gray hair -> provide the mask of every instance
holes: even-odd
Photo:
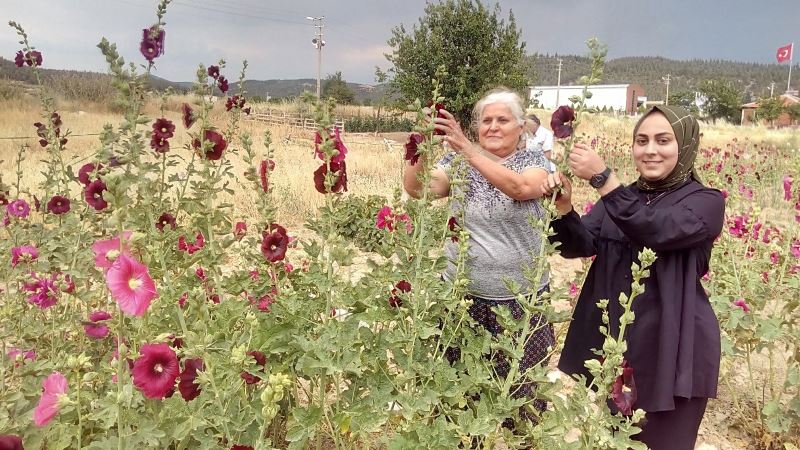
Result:
[[[486,106],[498,103],[506,105],[510,110],[512,115],[519,125],[523,125],[525,119],[522,99],[518,93],[502,86],[489,90],[475,105],[472,112],[473,121],[473,126],[476,131],[482,117],[483,112]]]
[[[526,115],[526,118],[537,124],[537,125],[541,125],[540,119],[534,114],[532,113]]]

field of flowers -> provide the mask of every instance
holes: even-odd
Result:
[[[451,285],[441,281],[443,241],[450,239],[462,243],[461,268],[468,236],[440,201],[408,199],[400,193],[403,159],[440,154],[425,104],[440,102],[434,80],[430,97],[408,107],[418,119],[414,134],[392,151],[382,141],[330,131],[332,104],[310,101],[321,130],[308,136],[280,127],[268,128],[246,120],[250,105],[221,62],[199,66],[195,94],[177,102],[147,93],[143,83],[164,46],[166,1],[161,3],[155,24],[137,33],[141,52],[129,66],[111,42],[97,45],[107,61],[125,113],[88,112],[59,104],[40,84],[35,109],[26,98],[3,103],[0,136],[37,135],[34,139],[0,141],[0,336],[0,448],[206,448],[210,449],[325,448],[456,448],[474,445],[548,448],[642,448],[630,440],[641,411],[629,417],[612,414],[606,401],[613,389],[622,389],[622,337],[608,334],[602,360],[590,363],[595,379],[591,388],[565,378],[544,365],[521,375],[514,364],[508,378],[497,376],[485,355],[501,354],[517,362],[522,346],[507,334],[494,338],[480,331],[466,312],[464,272]],[[720,399],[711,404],[701,439],[723,448],[798,448],[800,435],[800,132],[706,126],[698,166],[705,182],[723,191],[727,197],[726,225],[704,280],[723,331],[723,365]],[[546,246],[531,274],[550,268],[559,275],[544,303],[522,302],[525,317],[542,313],[562,330],[588,260],[568,267]],[[584,114],[575,138],[593,142],[624,180],[635,179],[628,152],[632,120]],[[20,25],[11,23],[20,36],[19,70],[36,70],[48,54],[32,46]],[[515,397],[514,386],[524,377],[537,383],[537,396],[548,404],[547,411],[528,422],[531,399]],[[528,332],[529,320],[499,319],[509,331]],[[585,187],[576,194],[587,210],[595,199]],[[647,269],[634,269],[634,295]],[[206,102],[210,93],[224,94],[224,102]],[[643,254],[643,266],[655,256]]]

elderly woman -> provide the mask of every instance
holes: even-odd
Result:
[[[467,138],[452,114],[443,110],[435,120],[435,128],[444,133],[443,140],[453,151],[444,156],[433,171],[429,189],[435,196],[444,197],[452,194],[456,189],[463,190],[452,204],[453,216],[465,218],[460,225],[470,232],[467,268],[470,279],[468,294],[472,301],[468,314],[494,335],[503,332],[492,309],[499,305],[509,309],[515,319],[523,318],[523,311],[505,282],[512,281],[524,295],[535,296],[547,288],[549,275],[546,271],[534,284],[525,277],[522,269],[536,262],[533,258],[539,251],[543,238],[542,230],[532,230],[528,218],[543,218],[544,211],[540,203],[541,187],[547,176],[543,154],[520,145],[524,121],[522,101],[519,95],[505,88],[499,88],[489,92],[475,104],[473,113],[478,139],[477,145]],[[553,328],[540,317],[531,319],[532,336],[527,336],[520,372],[545,360],[554,342]],[[407,165],[404,175],[404,188],[413,197],[419,197],[423,187],[419,179],[422,163]],[[458,244],[448,240],[445,250],[449,263],[443,277],[452,281],[456,270],[454,263],[458,253]],[[448,174],[454,164],[466,164],[466,184],[452,185]],[[504,358],[496,358],[498,375],[506,378],[510,363]],[[532,396],[531,383],[525,383],[516,390],[515,395]],[[541,409],[543,404],[539,402],[535,405]],[[455,159],[460,154],[464,159]]]
[[[645,291],[631,303],[636,318],[626,331],[627,350],[625,357],[633,372],[633,383],[637,389],[637,400],[621,409],[642,408],[647,413],[640,433],[636,438],[652,449],[684,450],[693,448],[708,399],[716,396],[720,356],[720,334],[718,323],[700,279],[708,271],[712,247],[723,226],[725,202],[720,192],[702,185],[694,171],[694,163],[699,144],[699,126],[696,119],[681,107],[657,106],[646,112],[634,129],[632,155],[639,177],[635,183],[624,186],[595,151],[579,143],[569,155],[569,165],[576,177],[586,180],[602,197],[587,216],[578,217],[571,204],[571,185],[562,174],[550,174],[542,192],[549,194],[562,185],[556,205],[561,217],[552,223],[562,255],[569,258],[596,256],[588,274],[576,306],[558,367],[566,373],[589,375],[583,361],[598,357],[591,349],[602,349],[603,337],[598,330],[602,323],[601,311],[596,305],[599,299],[610,299],[608,308],[611,332],[618,332],[621,309],[618,300],[620,293],[630,294],[631,266],[643,246],[655,250],[657,258],[644,282]]]

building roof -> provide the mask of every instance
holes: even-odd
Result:
[[[778,96],[783,100],[784,105],[789,104],[800,103],[800,97],[790,94],[782,94]],[[741,105],[740,109],[758,109],[759,105],[758,101]]]
[[[605,89],[626,88],[634,83],[630,83],[628,84],[619,84],[597,85],[589,85],[588,87],[591,89]],[[558,86],[552,85],[550,86],[530,86],[530,89],[554,89],[561,88],[559,89],[572,88],[579,88],[581,89],[585,87],[584,85],[566,85]]]

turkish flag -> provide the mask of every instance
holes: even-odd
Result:
[[[780,63],[791,59],[792,57],[793,44],[788,44],[788,45],[781,47],[777,50],[776,57],[778,62]]]

